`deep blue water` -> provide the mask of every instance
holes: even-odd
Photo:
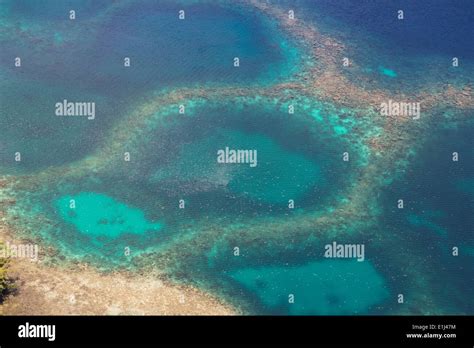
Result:
[[[170,1],[152,1],[132,2],[110,11],[112,2],[66,2],[46,1],[40,5],[31,1],[4,1],[0,18],[12,28],[0,37],[1,101],[0,154],[1,166],[11,172],[29,172],[52,165],[69,162],[82,158],[100,145],[105,131],[141,103],[143,96],[167,88],[228,83],[238,86],[242,84],[265,83],[289,76],[294,69],[297,50],[293,45],[286,45],[286,38],[271,21],[263,21],[250,12],[237,8],[222,7],[216,4],[183,4]],[[92,122],[85,119],[60,119],[54,115],[55,102],[74,101],[96,102],[96,119]],[[70,8],[76,9],[77,21],[67,20]],[[24,160],[19,163],[13,161],[14,152],[21,152]],[[178,9],[186,10],[186,20],[178,20]],[[16,56],[22,59],[22,68],[13,67]],[[240,68],[233,67],[234,57],[240,57]],[[131,67],[124,67],[124,57],[131,58]],[[75,127],[75,133],[69,134],[71,125]],[[111,12],[102,18],[106,10]]]
[[[400,0],[393,1],[389,0],[380,0],[376,1],[366,0],[340,0],[336,1],[326,0],[311,1],[311,8],[318,12],[317,16],[331,16],[347,25],[347,31],[355,35],[361,32],[384,39],[386,45],[393,48],[392,53],[398,56],[428,54],[441,54],[448,57],[457,56],[468,59],[474,58],[474,47],[473,43],[474,33],[474,3],[469,0],[452,1],[448,0],[432,0],[422,1]],[[396,15],[398,10],[404,10],[404,20],[399,20]]]
[[[366,0],[357,1],[351,0],[333,1],[329,0],[273,1],[288,8],[294,8],[297,16],[312,22],[324,33],[337,37],[347,47],[346,54],[359,67],[346,70],[351,80],[359,84],[361,74],[370,79],[370,83],[364,85],[365,88],[379,87],[395,90],[403,89],[415,93],[421,88],[444,81],[453,84],[469,83],[474,77],[474,25],[474,3],[469,0],[454,1],[446,0],[431,0],[421,1],[399,0],[395,1],[385,0],[376,1]],[[452,68],[452,57],[459,58],[459,67]],[[401,8],[404,12],[404,20],[398,20],[397,13]],[[384,74],[386,69],[395,73]]]
[[[408,235],[416,244],[420,259],[428,257],[433,265],[433,273],[443,280],[435,288],[440,297],[448,304],[456,304],[468,313],[474,311],[474,303],[470,294],[474,286],[474,189],[474,123],[466,122],[458,128],[445,128],[441,125],[432,131],[428,139],[403,177],[393,183],[384,194],[384,212],[382,222],[390,232]],[[453,283],[462,295],[453,294],[448,298],[444,290],[444,282]],[[459,152],[459,162],[452,162],[452,152]],[[404,209],[398,209],[397,203],[398,199],[404,199]],[[459,247],[459,256],[453,256],[452,247]]]

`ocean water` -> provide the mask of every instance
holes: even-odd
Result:
[[[147,231],[159,231],[163,226],[158,223],[148,223],[140,210],[130,208],[104,195],[89,193],[82,193],[76,196],[62,196],[56,203],[57,209],[62,219],[68,223],[73,224],[78,231],[84,234],[90,234],[96,237],[103,236],[116,237],[125,233],[143,234]]]
[[[383,278],[378,274],[370,263],[357,263],[357,261],[340,261],[324,260],[312,262],[301,266],[291,266],[251,268],[238,269],[230,273],[230,277],[260,299],[263,309],[271,314],[310,315],[328,315],[361,314],[366,313],[374,306],[384,302],[388,296]],[[289,296],[293,296],[293,301],[289,302]]]
[[[303,18],[315,24],[319,30],[339,39],[347,47],[346,56],[355,64],[349,69],[345,69],[346,75],[355,83],[363,83],[364,88],[372,88],[377,86],[396,91],[402,90],[414,93],[430,84],[435,84],[441,81],[462,85],[471,81],[474,70],[472,60],[474,53],[472,42],[474,31],[472,24],[474,17],[473,1],[465,0],[454,2],[447,0],[431,0],[420,2],[405,0],[394,1],[386,0],[376,1],[364,0],[360,1],[346,0],[337,1],[325,0],[310,0],[281,1],[273,1],[276,5],[296,10],[296,18]],[[451,65],[453,56],[459,58],[459,66],[455,68]],[[397,16],[399,10],[404,10],[404,20],[399,20]]]
[[[4,30],[0,40],[1,92],[1,164],[5,172],[24,173],[80,159],[99,147],[104,136],[104,132],[137,107],[144,96],[168,88],[197,85],[218,85],[229,81],[235,84],[276,81],[283,77],[289,77],[298,67],[298,48],[289,44],[287,39],[270,20],[263,22],[251,13],[211,3],[200,5],[188,2],[180,3],[169,1],[120,2],[116,4],[74,1],[57,5],[57,1],[47,1],[40,7],[32,1],[3,1],[0,22],[4,23]],[[96,119],[91,123],[84,118],[66,119],[55,117],[55,103],[64,101],[96,102]],[[65,21],[71,7],[77,10],[77,21]],[[184,8],[188,16],[185,21],[179,21],[177,11]],[[14,152],[22,153],[25,160],[20,163],[14,161]],[[13,61],[17,57],[21,58],[22,68],[16,68]],[[239,68],[233,68],[234,57],[239,57],[241,61]],[[124,57],[131,58],[131,67],[124,68]],[[71,124],[76,131],[70,132]]]
[[[230,101],[225,101],[199,107],[178,119],[174,117],[160,127],[152,130],[148,137],[135,144],[131,164],[118,157],[108,169],[79,178],[75,177],[44,183],[37,190],[18,195],[18,212],[31,230],[39,230],[42,239],[68,253],[72,250],[75,256],[93,262],[113,265],[127,263],[129,259],[123,258],[123,248],[132,246],[136,254],[164,247],[172,241],[189,235],[199,238],[200,231],[218,224],[245,223],[248,219],[260,217],[281,218],[292,212],[296,214],[316,209],[322,211],[341,198],[341,192],[350,176],[349,167],[355,174],[363,165],[357,165],[357,155],[353,153],[353,163],[347,164],[340,160],[340,152],[348,146],[347,141],[338,138],[340,132],[333,126],[313,122],[312,111],[304,117],[294,119],[290,126],[285,122],[289,116],[281,111],[275,113],[275,105],[267,101],[245,106],[245,117],[238,106],[233,112],[228,106]],[[217,162],[217,151],[230,145],[236,149],[258,149],[257,166],[252,168],[249,164],[224,165]],[[317,116],[336,118],[337,114],[321,105]],[[289,212],[288,205],[290,200],[294,201],[295,209]],[[179,209],[180,199],[184,201],[185,209]],[[38,219],[29,219],[34,211]]]
[[[433,272],[445,282],[454,284],[460,295],[447,297],[446,286],[441,283],[433,284],[436,293],[447,306],[454,302],[467,313],[472,313],[474,303],[471,296],[462,296],[470,292],[474,285],[474,266],[471,250],[474,240],[472,232],[474,227],[474,198],[472,189],[474,170],[474,140],[472,136],[474,129],[473,122],[466,122],[455,128],[441,124],[433,127],[433,131],[406,175],[389,186],[385,193],[384,204],[386,210],[383,223],[395,233],[410,236],[417,250],[419,259],[429,257],[433,266]],[[404,209],[398,209],[397,203],[398,199],[404,199]],[[459,161],[453,161],[453,152],[459,153]],[[453,256],[453,247],[459,248],[458,256]]]
[[[305,79],[305,88],[275,85],[284,82],[302,82],[299,73],[316,62],[307,61],[313,43],[302,44],[279,25],[276,19],[244,4],[204,1],[46,1],[41,5],[31,0],[5,1],[0,1],[0,171],[9,186],[1,190],[7,220],[18,235],[48,248],[47,263],[86,262],[105,271],[126,269],[132,272],[156,269],[174,281],[195,286],[236,306],[246,314],[311,315],[472,314],[473,262],[474,158],[472,108],[435,107],[418,123],[387,122],[371,109],[324,101]],[[294,7],[296,16],[343,43],[357,65],[341,74],[360,87],[406,93],[436,91],[442,83],[463,87],[474,79],[470,2],[415,2],[325,1],[272,1],[284,11]],[[63,100],[96,102],[96,119],[55,117],[54,104]],[[334,242],[365,245],[365,260],[324,258],[325,246]],[[230,149],[257,150],[257,165],[218,163],[218,150]],[[393,13],[403,6],[407,18],[402,26]],[[461,58],[460,68],[449,67],[454,53]],[[70,8],[76,9],[77,20],[66,20]],[[22,57],[22,68],[12,65],[16,56]],[[123,57],[131,57],[131,67],[123,67]],[[184,22],[177,18],[181,8],[187,13]],[[405,304],[396,302],[399,293],[405,294]],[[404,209],[397,209],[397,199],[404,199]],[[233,67],[233,58],[240,57],[240,67]],[[21,152],[22,162],[14,161],[15,152]],[[459,152],[459,161],[452,162],[453,152]],[[289,105],[295,106],[295,114],[289,113]],[[459,255],[453,256],[453,247],[459,248]],[[181,102],[186,111],[179,113]]]

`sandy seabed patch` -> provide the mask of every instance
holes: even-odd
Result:
[[[81,264],[76,267],[68,267],[50,266],[42,263],[41,259],[36,262],[22,258],[10,258],[8,273],[9,277],[15,280],[17,290],[6,298],[4,303],[0,305],[0,315],[230,315],[241,314],[237,310],[214,297],[202,291],[190,286],[180,285],[161,280],[155,275],[139,275],[124,271],[109,273],[103,273],[85,264]],[[4,225],[0,223],[0,241],[8,241],[18,244],[22,244],[20,240],[15,240],[11,231]]]
[[[0,308],[0,314],[5,315],[227,315],[238,314],[236,310],[205,293],[192,287],[170,284],[154,277],[134,275],[122,272],[103,274],[93,269],[84,266],[79,269],[70,269],[47,266],[27,260],[12,260],[9,270],[9,275],[14,278],[18,289],[16,293],[9,296]]]

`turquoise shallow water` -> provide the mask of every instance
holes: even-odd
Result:
[[[148,222],[140,210],[130,207],[107,196],[99,194],[89,193],[81,193],[74,196],[64,196],[57,200],[56,204],[59,214],[64,221],[73,225],[79,232],[90,236],[96,238],[104,237],[109,238],[115,238],[126,233],[133,234],[142,235],[146,233],[153,233],[163,228],[162,224]]]
[[[271,139],[261,134],[248,134],[236,131],[217,129],[212,136],[208,137],[204,140],[193,143],[192,147],[185,146],[178,155],[178,165],[161,169],[152,177],[154,181],[178,176],[184,180],[205,180],[201,169],[204,168],[212,177],[206,176],[208,180],[216,182],[226,186],[230,192],[240,196],[245,196],[252,200],[262,201],[266,203],[279,203],[286,202],[290,199],[298,199],[310,189],[316,185],[324,185],[324,181],[317,163],[313,162],[301,155],[289,152],[282,148]],[[255,166],[245,163],[230,165],[217,163],[217,152],[230,146],[234,149],[257,151]]]
[[[388,296],[383,279],[369,262],[360,263],[353,261],[341,261],[323,260],[300,266],[245,268],[231,272],[230,277],[240,284],[250,292],[258,297],[266,311],[275,314],[308,315],[334,315],[366,313],[372,306],[382,303]]]

